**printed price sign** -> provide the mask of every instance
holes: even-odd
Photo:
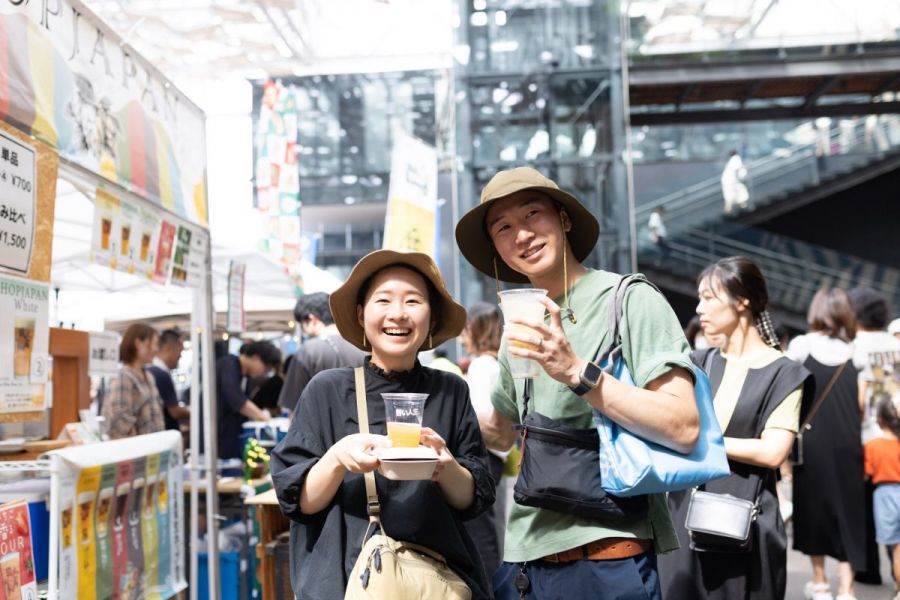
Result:
[[[0,131],[0,266],[22,273],[27,273],[30,264],[35,225],[35,194],[36,188],[35,149],[22,143]]]
[[[114,332],[91,332],[89,335],[89,358],[88,371],[91,376],[109,376],[114,375],[118,372],[119,364],[119,358],[118,354],[120,339],[118,334]]]

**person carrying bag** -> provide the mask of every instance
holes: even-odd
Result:
[[[607,376],[592,359],[609,339],[607,309],[620,276],[583,265],[599,239],[599,221],[577,198],[534,169],[522,167],[498,172],[483,189],[480,203],[465,214],[456,225],[456,240],[463,255],[476,269],[499,282],[524,283],[548,292],[540,301],[550,319],[510,319],[507,325],[524,326],[509,329],[499,352],[500,376],[491,396],[492,411],[480,419],[488,446],[505,451],[520,437],[524,444],[515,504],[511,510],[504,547],[504,562],[493,577],[496,600],[563,598],[601,600],[661,597],[656,570],[656,552],[666,552],[677,545],[663,494],[617,498],[599,486],[599,440],[592,416],[593,407],[647,439],[684,454],[692,451],[698,434],[698,418],[688,346],[674,313],[663,297],[647,286],[636,286],[627,294],[628,326],[623,334],[623,354],[636,373],[634,387]],[[536,376],[530,383],[513,377],[509,357],[537,362]],[[601,509],[641,503],[640,510],[590,515],[582,512],[587,503],[609,500]]]
[[[385,531],[380,519],[381,510],[373,473],[367,471],[364,475],[367,500],[367,510],[370,520],[359,556],[348,579],[344,600],[420,600],[424,598],[438,598],[446,600],[471,600],[471,591],[462,579],[450,568],[442,555],[423,546],[394,540]],[[355,374],[357,405],[360,433],[369,434],[363,367],[356,367]]]
[[[494,500],[494,483],[488,465],[487,454],[465,381],[452,374],[423,366],[417,359],[418,352],[431,349],[458,335],[466,321],[465,309],[452,299],[433,260],[423,253],[377,250],[359,261],[344,284],[330,295],[331,310],[341,336],[361,350],[371,352],[363,367],[364,377],[348,367],[318,372],[303,390],[286,437],[272,451],[273,482],[283,515],[292,520],[290,551],[292,588],[297,600],[334,600],[342,598],[465,598],[491,600],[492,595],[477,547],[467,532],[466,523],[490,508]],[[420,430],[392,445],[428,446],[437,458],[429,478],[396,480],[373,471],[381,469],[388,473],[397,466],[379,459],[381,450],[390,446],[385,394],[426,394],[420,410]]]
[[[677,452],[636,435],[595,409],[593,411],[600,441],[601,486],[610,494],[627,497],[644,494],[676,491],[694,487],[715,479],[726,476],[730,473],[721,429],[716,418],[707,374],[695,365],[693,370],[694,378],[694,393],[700,418],[699,437],[692,451],[687,454]],[[623,357],[621,332],[623,327],[625,297],[630,285],[649,285],[661,295],[657,287],[639,274],[622,276],[616,288],[614,299],[609,306],[609,328],[612,333],[610,343],[595,362],[601,366],[605,373],[633,386],[633,378]]]

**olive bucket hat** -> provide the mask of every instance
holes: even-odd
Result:
[[[446,287],[436,264],[428,255],[418,252],[402,252],[390,250],[376,250],[363,257],[354,267],[346,281],[330,295],[329,303],[334,321],[342,337],[358,348],[369,353],[372,348],[363,343],[364,330],[357,317],[357,304],[363,302],[359,297],[361,289],[374,275],[385,268],[398,266],[407,267],[419,273],[433,285],[437,293],[437,299],[430,299],[439,303],[436,311],[441,316],[421,350],[431,350],[445,341],[459,335],[466,323],[466,309],[454,301]]]
[[[497,254],[486,227],[485,220],[488,210],[493,202],[524,190],[537,190],[560,204],[567,212],[572,225],[567,237],[576,259],[582,261],[590,254],[599,236],[599,224],[596,218],[572,195],[560,189],[555,182],[530,167],[519,167],[498,172],[483,189],[479,204],[462,216],[457,225],[455,233],[458,246],[463,255],[475,268],[491,277],[495,277],[494,264],[496,258],[497,276],[500,280],[515,283],[525,283],[529,281],[526,276],[510,268]]]

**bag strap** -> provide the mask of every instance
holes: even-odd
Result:
[[[826,387],[816,400],[806,417],[801,424],[798,431],[801,433],[807,428],[814,417],[831,391],[836,382],[846,367],[849,361],[847,361],[841,365],[832,376]]]
[[[525,378],[523,385],[523,410],[521,416],[521,422],[523,425],[528,412],[528,403],[533,393],[533,379],[529,378]]]
[[[354,369],[358,417],[360,433],[369,434],[369,425],[367,409],[364,376],[364,367],[357,367]],[[366,472],[364,476],[367,500],[367,512],[370,518],[370,522],[380,524],[380,506],[373,472]]]
[[[621,276],[615,287],[614,297],[609,301],[608,316],[608,328],[610,339],[606,349],[600,348],[594,359],[594,363],[601,364],[607,360],[607,372],[611,372],[616,358],[621,351],[622,344],[620,327],[624,316],[625,302],[625,297],[629,287],[634,284],[643,283],[650,286],[661,294],[657,286],[638,273]]]

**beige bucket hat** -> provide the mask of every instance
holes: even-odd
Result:
[[[459,335],[466,323],[466,309],[454,301],[446,287],[435,262],[427,254],[416,252],[402,252],[390,250],[378,250],[370,253],[364,257],[355,265],[346,281],[330,295],[329,303],[335,323],[343,338],[361,350],[368,352],[372,349],[363,344],[364,330],[357,320],[357,304],[359,292],[364,284],[375,274],[386,267],[401,266],[412,268],[432,283],[438,294],[440,320],[420,350],[430,350],[447,340]]]
[[[557,184],[534,169],[527,167],[520,167],[498,172],[483,189],[480,203],[467,212],[458,222],[455,233],[458,246],[463,255],[475,268],[491,277],[495,277],[494,264],[496,257],[497,275],[500,280],[515,283],[525,283],[529,281],[526,276],[512,269],[498,256],[485,227],[485,218],[490,205],[495,201],[524,190],[538,190],[561,204],[569,215],[572,226],[567,236],[576,259],[582,261],[590,254],[599,236],[599,224],[596,218],[572,195],[560,189]]]

